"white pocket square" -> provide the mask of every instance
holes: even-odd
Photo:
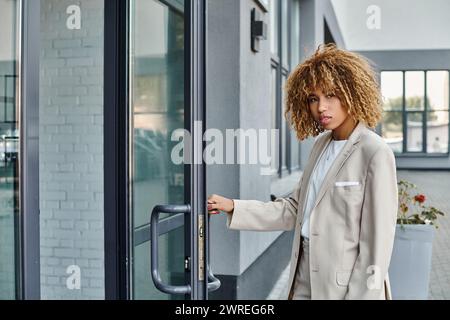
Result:
[[[340,182],[335,182],[335,186],[337,187],[352,186],[359,186],[360,184],[360,182],[356,181],[338,181]]]

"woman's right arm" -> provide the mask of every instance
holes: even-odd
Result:
[[[226,212],[228,216],[227,221],[227,227],[231,229],[241,230],[262,231],[282,231],[294,229],[297,215],[298,202],[302,178],[293,191],[287,198],[278,198],[274,201],[266,202],[251,200],[228,199],[217,195],[211,195],[208,199],[208,209],[210,214],[218,213],[218,210]]]

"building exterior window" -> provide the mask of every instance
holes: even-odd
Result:
[[[383,137],[396,154],[448,154],[449,150],[449,70],[437,70],[435,71],[381,71],[381,89],[384,101],[384,114],[381,131]]]
[[[273,129],[279,129],[279,134],[276,153],[272,153],[273,161],[272,167],[274,170],[274,176],[283,177],[299,167],[299,144],[290,130],[284,115],[285,106],[284,88],[287,78],[293,66],[297,65],[300,59],[300,46],[299,35],[300,31],[299,10],[299,0],[270,0],[269,11],[270,9],[270,32],[272,80],[271,84],[272,88],[272,123]],[[292,149],[293,147],[297,149],[293,153]]]
[[[279,1],[277,0],[270,0],[269,10],[270,18],[270,35],[271,53],[274,55],[278,55],[278,42],[279,34],[278,19],[279,21],[278,13],[278,9]]]
[[[14,299],[20,295],[16,284],[19,278],[19,266],[16,256],[20,253],[18,240],[19,236],[18,219],[20,210],[19,201],[19,190],[20,186],[19,167],[20,146],[19,121],[20,117],[18,99],[19,85],[20,81],[18,69],[20,62],[18,47],[20,36],[17,31],[20,20],[18,12],[18,1],[0,0],[0,23],[2,27],[0,31],[1,46],[0,51],[0,300],[7,300]]]

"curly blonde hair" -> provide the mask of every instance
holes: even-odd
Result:
[[[341,103],[351,117],[356,121],[363,121],[369,128],[374,128],[382,117],[382,99],[380,89],[374,69],[370,60],[357,54],[337,48],[335,44],[320,45],[314,54],[295,69],[288,78],[285,88],[286,92],[286,105],[285,116],[288,122],[296,132],[299,140],[303,140],[311,136],[315,137],[325,130],[315,121],[311,113],[308,102],[308,97],[317,89],[321,89],[325,93],[333,93],[340,99]]]

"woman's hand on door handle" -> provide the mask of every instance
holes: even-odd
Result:
[[[211,214],[219,214],[221,210],[229,214],[232,214],[234,209],[234,201],[231,199],[226,198],[218,195],[213,194],[208,197],[208,213]]]

